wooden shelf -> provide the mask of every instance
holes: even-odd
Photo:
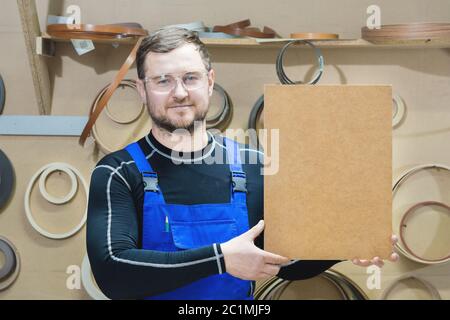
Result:
[[[448,39],[411,40],[385,42],[381,43],[372,43],[362,39],[321,40],[312,41],[313,44],[321,48],[400,48],[450,48],[450,38]],[[201,40],[209,47],[227,47],[250,48],[276,48],[280,47],[286,42],[293,39],[266,39],[244,38],[227,39],[209,38],[202,38]],[[104,43],[129,45],[134,44],[136,40],[132,38],[125,38],[127,39],[113,40],[100,40],[94,42],[96,43]],[[56,38],[49,36],[47,33],[43,32],[41,36],[43,40],[48,40],[58,42],[67,42],[70,40]],[[302,44],[297,47],[304,47]]]
[[[44,56],[55,56],[55,42],[68,42],[70,40],[54,38],[49,35],[45,32],[41,32],[36,7],[35,0],[17,0],[20,15],[28,53],[28,57],[32,73],[34,86],[40,114],[50,114],[51,110],[51,94],[49,82],[48,68]],[[382,48],[397,49],[450,48],[450,38],[446,39],[411,40],[401,41],[395,41],[380,43],[372,43],[362,39],[318,40],[311,43],[320,48]],[[243,48],[256,49],[273,48],[277,49],[281,48],[284,43],[293,39],[266,39],[244,38],[227,39],[209,38],[200,39],[210,48]],[[95,43],[103,43],[113,45],[132,45],[136,43],[136,38],[126,38],[118,40],[111,40],[95,41]],[[298,48],[309,48],[305,45],[294,45]]]

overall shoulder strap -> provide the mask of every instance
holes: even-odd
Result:
[[[131,156],[135,162],[136,165],[141,174],[144,185],[144,191],[147,192],[147,191],[156,193],[160,193],[160,189],[158,184],[158,180],[157,173],[154,171],[142,150],[137,142],[134,142],[126,147],[125,149]]]
[[[154,172],[150,164],[146,158],[145,155],[137,142],[136,142],[129,144],[125,149],[131,156],[135,162],[140,172]]]
[[[246,202],[246,195],[247,191],[246,186],[246,175],[242,168],[239,145],[236,141],[224,137],[224,142],[227,152],[227,161],[229,162],[231,178],[232,185],[231,186],[232,195],[232,199]]]

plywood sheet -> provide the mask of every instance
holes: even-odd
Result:
[[[391,251],[390,236],[392,232],[392,197],[391,193],[392,177],[392,93],[391,86],[346,85],[304,86],[266,85],[265,90],[265,128],[270,129],[279,129],[279,162],[277,174],[265,175],[265,249],[291,258],[302,259],[342,259],[382,257],[387,258]],[[275,169],[276,148],[265,152],[272,160],[272,168],[265,173]]]

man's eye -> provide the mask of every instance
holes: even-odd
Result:
[[[185,75],[184,79],[186,80],[184,81],[195,81],[199,79],[199,77],[197,75],[193,74],[188,74],[190,75]]]
[[[164,85],[169,83],[170,82],[169,79],[160,79],[156,81],[156,84],[160,85]]]

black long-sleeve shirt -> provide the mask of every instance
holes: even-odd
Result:
[[[87,249],[93,273],[97,283],[106,296],[113,299],[139,299],[173,290],[205,277],[226,271],[223,255],[219,244],[193,249],[174,252],[165,252],[142,249],[141,238],[144,190],[141,176],[133,160],[127,151],[121,150],[110,154],[101,159],[92,173],[89,197],[87,229]],[[230,166],[224,162],[211,164],[216,159],[226,157],[222,136],[209,134],[208,146],[197,152],[173,154],[171,150],[159,143],[151,133],[137,142],[158,175],[158,180],[166,203],[183,204],[226,203],[230,198]],[[242,165],[247,177],[247,200],[249,227],[254,226],[263,216],[263,198],[262,153],[240,144]],[[338,262],[334,261],[299,261],[280,269],[279,277],[292,280],[305,279],[319,274]],[[263,249],[263,236],[259,236],[254,243]],[[184,159],[181,164],[177,159]]]

